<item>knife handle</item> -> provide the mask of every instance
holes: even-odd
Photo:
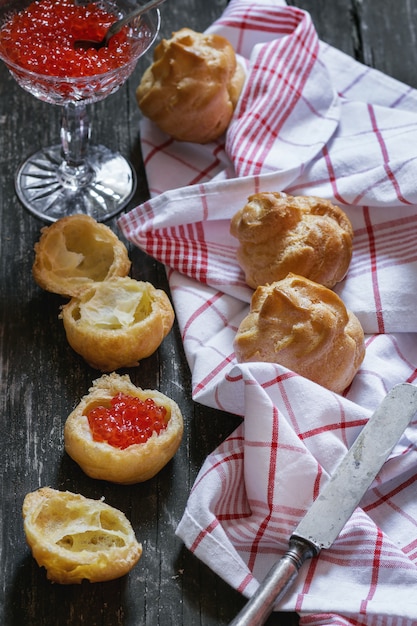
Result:
[[[276,602],[281,599],[293,583],[297,576],[299,569],[306,559],[310,558],[317,555],[319,551],[317,547],[305,541],[295,537],[291,537],[289,543],[289,548],[281,559],[274,564],[256,591],[236,617],[230,622],[229,626],[260,626],[265,623],[268,617],[271,613]]]

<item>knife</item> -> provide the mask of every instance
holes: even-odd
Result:
[[[295,581],[301,566],[307,559],[317,556],[323,548],[330,548],[351,516],[417,410],[417,388],[406,382],[393,387],[369,420],[319,495],[294,531],[289,540],[289,548],[282,557],[271,569],[256,591],[229,626],[262,626],[272,611],[275,603],[281,599]]]

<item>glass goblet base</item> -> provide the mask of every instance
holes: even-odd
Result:
[[[87,157],[82,165],[70,166],[63,160],[61,144],[39,150],[23,162],[16,173],[15,184],[17,195],[26,209],[41,220],[48,222],[54,222],[63,217],[75,214],[88,214],[99,222],[108,220],[119,213],[130,201],[136,189],[136,175],[130,163],[120,154],[100,145],[89,145]]]

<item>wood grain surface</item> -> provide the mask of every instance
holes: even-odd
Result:
[[[244,603],[244,599],[186,550],[174,532],[183,513],[189,491],[205,457],[239,424],[241,418],[202,407],[191,400],[190,374],[184,356],[180,335],[176,325],[157,353],[129,372],[133,382],[144,388],[157,388],[180,404],[185,418],[185,437],[175,459],[153,479],[140,485],[121,487],[87,478],[63,450],[63,425],[68,414],[99,374],[87,366],[68,346],[58,314],[62,299],[41,290],[32,279],[33,248],[43,224],[23,209],[14,192],[14,175],[19,162],[42,145],[58,142],[60,109],[39,101],[18,87],[2,63],[0,67],[0,205],[1,287],[0,310],[1,381],[0,410],[1,427],[0,622],[3,626],[142,626],[219,626],[228,623]],[[43,485],[83,493],[86,497],[100,498],[127,513],[144,548],[143,558],[128,576],[110,583],[69,586],[52,585],[32,558],[25,543],[21,515],[23,495]],[[301,0],[288,3],[310,11],[321,39],[365,63],[417,88],[417,4],[410,0]],[[152,51],[140,61],[132,77],[122,89],[104,101],[91,106],[90,114],[93,126],[93,140],[115,148],[132,160],[140,180],[130,208],[148,198],[139,142],[139,112],[133,94],[145,67],[150,63]],[[168,0],[162,7],[162,38],[185,25],[201,32],[220,15],[227,0]],[[156,286],[169,290],[164,268],[139,250],[130,248],[133,278],[149,280]],[[297,615],[276,613],[266,622],[270,626],[297,624]]]

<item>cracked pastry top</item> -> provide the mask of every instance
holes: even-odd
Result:
[[[276,192],[262,192],[250,196],[247,202],[231,219],[230,232],[239,242],[237,253],[237,259],[245,274],[245,279],[248,285],[253,288],[283,279],[289,272],[306,277],[329,288],[333,287],[345,277],[352,257],[353,231],[350,221],[344,211],[327,200],[312,196],[289,196]]]
[[[163,39],[155,49],[153,63],[147,68],[136,91],[136,99],[141,112],[150,119],[164,132],[177,140],[203,144],[214,140],[222,135],[228,127],[243,85],[245,77],[243,68],[237,61],[234,50],[229,41],[220,35],[199,33],[187,28],[183,28],[173,33],[171,39]]]
[[[260,361],[279,364],[337,393],[343,392],[353,380],[365,356],[364,332],[360,323],[356,316],[346,308],[342,300],[331,290],[301,276],[289,274],[285,279],[257,288],[253,295],[249,314],[240,323],[234,341],[235,354],[238,362],[247,362]]]

